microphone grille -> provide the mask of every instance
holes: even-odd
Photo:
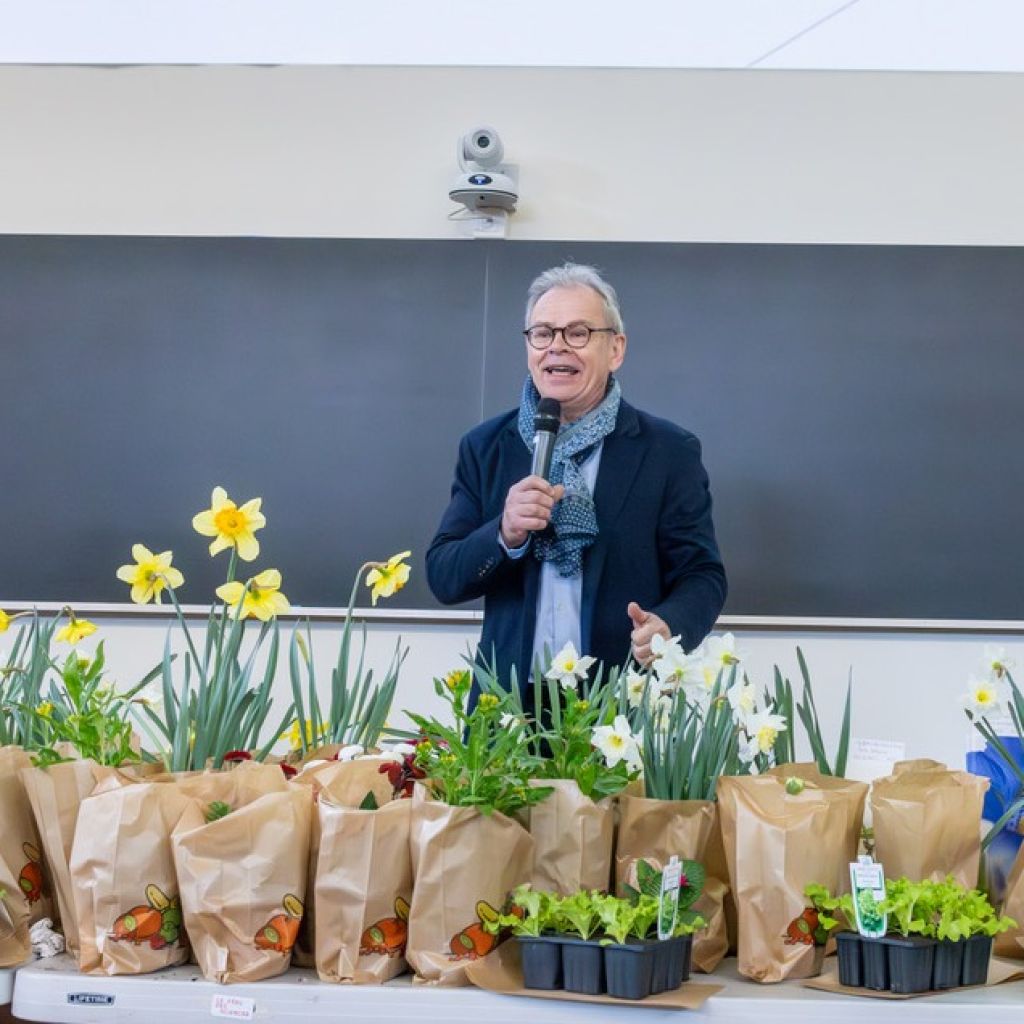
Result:
[[[544,430],[557,432],[560,421],[561,406],[559,400],[552,398],[541,398],[537,406],[534,424],[535,432]]]

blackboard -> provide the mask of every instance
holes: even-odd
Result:
[[[268,520],[256,568],[279,567],[291,602],[306,606],[344,606],[358,564],[412,548],[413,580],[388,607],[433,608],[421,559],[446,501],[459,436],[483,418],[515,406],[525,371],[521,330],[525,289],[537,271],[566,259],[595,263],[619,289],[630,342],[621,380],[628,400],[694,430],[703,441],[733,614],[1024,619],[1024,286],[1024,249],[935,247],[7,236],[0,239],[0,477],[4,525],[0,540],[0,601],[126,601],[128,589],[113,576],[136,540],[173,555],[186,577],[182,601],[207,602],[226,569],[226,555],[212,562],[190,521],[219,483],[240,501],[259,494]]]

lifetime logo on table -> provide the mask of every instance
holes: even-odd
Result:
[[[112,1006],[115,1002],[115,996],[106,994],[96,993],[67,993],[67,1003],[71,1005],[102,1006]]]

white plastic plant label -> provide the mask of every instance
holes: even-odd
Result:
[[[255,1015],[255,999],[221,994],[215,994],[212,999],[211,1010],[211,1016],[240,1020],[252,1020]]]
[[[869,857],[863,856],[850,865],[851,890],[857,929],[862,936],[869,938],[881,937],[885,935],[887,926],[887,916],[879,910],[879,904],[885,897],[885,885],[883,866]]]
[[[681,873],[681,864],[677,855],[673,855],[663,871],[659,898],[660,902],[658,921],[658,939],[663,940],[670,938],[674,931],[677,919]]]

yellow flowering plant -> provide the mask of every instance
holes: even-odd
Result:
[[[61,664],[50,653],[55,642],[73,646],[97,632],[96,625],[76,615],[72,608],[66,606],[51,618],[43,618],[35,610],[10,617],[27,619],[19,629],[11,653],[0,668],[0,745],[14,744],[39,754],[44,764],[60,758],[51,749],[58,742],[73,742],[82,757],[92,757],[105,763],[115,763],[113,751],[119,746],[114,734],[132,736],[128,705],[138,691],[159,674],[159,666],[148,673],[131,691],[116,695],[102,678],[104,663],[102,642],[93,658],[84,658],[73,650]]]
[[[518,707],[508,693],[482,692],[472,710],[467,709],[474,679],[471,671],[457,670],[434,682],[435,691],[451,708],[453,724],[446,724],[435,718],[405,712],[417,727],[420,740],[416,748],[415,765],[423,770],[437,798],[453,806],[476,807],[484,816],[496,812],[511,815],[547,798],[552,791],[551,787],[529,785],[541,769],[542,759],[531,751],[525,724],[517,715]]]
[[[620,668],[614,667],[606,673],[602,664],[590,676],[594,658],[578,655],[570,642],[553,657],[545,650],[546,671],[538,658],[534,663],[532,685],[525,690],[531,706],[524,706],[520,689],[514,677],[506,687],[491,664],[478,655],[473,668],[482,691],[508,701],[514,709],[506,722],[520,722],[531,753],[538,758],[537,777],[548,779],[569,779],[575,781],[584,795],[596,800],[618,793],[639,775],[639,767],[634,758],[609,756],[600,743],[602,735],[611,728],[625,708]]]
[[[185,583],[182,574],[172,566],[173,552],[166,551],[156,555],[139,543],[132,548],[136,564],[121,567],[117,576],[132,586],[132,599],[140,604],[169,595],[185,643],[180,684],[175,673],[176,656],[171,653],[172,628],[168,630],[161,667],[161,693],[159,701],[136,700],[136,716],[152,742],[159,748],[166,767],[174,772],[222,767],[225,755],[236,750],[254,751],[255,760],[264,760],[294,714],[290,706],[277,728],[267,732],[266,725],[272,705],[271,692],[278,661],[279,639],[277,615],[290,607],[281,589],[281,574],[276,570],[264,570],[244,582],[235,579],[239,560],[253,560],[260,549],[252,533],[266,524],[258,497],[237,507],[220,486],[213,490],[211,507],[193,517],[193,527],[202,535],[215,537],[209,548],[212,558],[225,549],[230,551],[226,581],[216,592],[222,603],[211,605],[201,646],[193,635],[175,592]],[[262,623],[251,647],[243,657],[247,621],[251,616]],[[266,645],[266,660],[260,676],[256,673],[256,661]]]
[[[367,562],[356,572],[342,629],[337,657],[331,675],[331,697],[329,711],[325,716],[320,702],[312,651],[312,632],[308,621],[293,631],[289,655],[289,667],[295,713],[293,752],[304,757],[311,748],[326,743],[349,745],[357,744],[366,749],[376,745],[385,726],[392,705],[401,667],[408,653],[399,638],[382,679],[375,684],[372,670],[365,667],[367,631],[363,623],[358,661],[353,666],[351,658],[352,623],[360,582],[366,573],[365,585],[371,588],[371,600],[374,605],[378,598],[391,596],[403,587],[411,572],[405,561],[412,552],[405,551],[391,557],[387,562]]]
[[[69,759],[57,749],[60,744],[69,744],[79,757],[93,760],[102,765],[117,766],[126,762],[139,760],[139,755],[133,746],[133,732],[130,707],[133,693],[117,694],[104,676],[105,658],[101,641],[93,658],[82,657],[72,650],[60,670],[60,683],[51,685],[49,699],[37,705],[33,710],[38,723],[39,739],[33,748],[35,763],[45,766]]]

